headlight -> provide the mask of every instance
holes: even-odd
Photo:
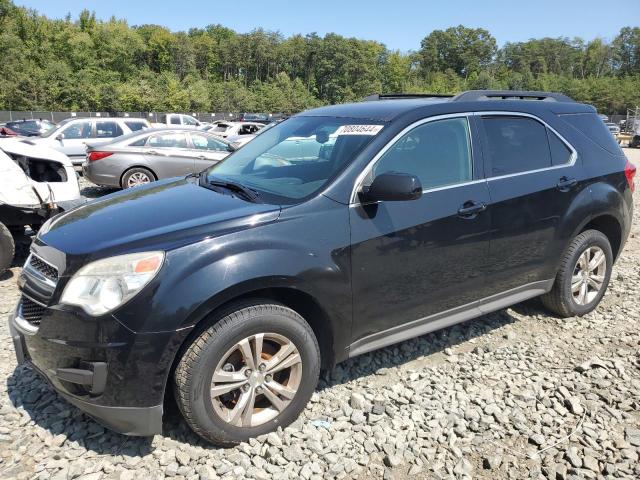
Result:
[[[164,259],[164,252],[144,252],[118,256],[95,261],[81,268],[71,279],[64,289],[61,300],[63,304],[80,306],[89,314],[93,316],[102,315],[113,310],[126,302],[134,296],[153,279],[161,267]]]

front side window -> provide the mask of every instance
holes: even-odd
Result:
[[[489,161],[491,177],[499,176],[547,168],[552,165],[550,150],[545,125],[529,117],[513,116],[483,116],[481,120],[484,132],[484,157]]]
[[[112,138],[117,137],[123,135],[123,130],[117,122],[111,121],[96,121],[96,138]]]
[[[192,133],[191,137],[194,148],[200,150],[227,151],[227,145],[224,143],[209,136],[198,134]]]
[[[183,118],[183,124],[192,126],[196,126],[200,123],[195,119],[187,115],[185,115],[181,118]]]
[[[165,133],[151,136],[147,142],[147,146],[157,148],[187,148],[187,142],[186,137],[184,133]]]
[[[80,121],[82,122],[77,122],[70,125],[63,131],[64,137],[66,139],[82,139],[91,138],[92,130],[92,126],[91,121]]]
[[[384,154],[374,166],[371,179],[380,174],[387,172],[395,172],[411,174],[417,176],[425,189],[434,188],[469,181],[473,178],[470,135],[467,118],[452,118],[433,121],[417,126],[401,138],[388,150]]]
[[[261,200],[270,203],[295,203],[316,193],[341,171],[348,163],[352,162],[362,150],[383,128],[383,124],[364,120],[341,117],[310,117],[301,116],[288,119],[260,135],[209,170],[204,180],[209,181],[221,179],[240,183],[259,192]]]

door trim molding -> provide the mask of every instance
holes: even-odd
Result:
[[[425,317],[366,336],[352,343],[348,348],[348,354],[349,358],[413,338],[475,318],[491,312],[505,308],[528,299],[544,294],[551,290],[555,279],[550,279],[531,283],[493,295],[471,303]]]

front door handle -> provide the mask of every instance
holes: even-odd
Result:
[[[574,178],[569,178],[565,176],[564,176],[559,179],[559,180],[557,184],[557,189],[563,192],[566,192],[570,190],[577,185],[578,181]]]
[[[486,204],[482,202],[471,201],[467,201],[462,205],[458,211],[458,216],[465,218],[472,218],[476,216],[480,212],[484,211],[486,208]]]

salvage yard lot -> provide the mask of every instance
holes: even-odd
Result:
[[[165,420],[165,435],[151,438],[131,438],[109,432],[60,398],[29,367],[17,367],[6,321],[0,327],[0,478],[110,479],[181,478],[275,478],[432,478],[469,476],[479,478],[640,478],[640,200],[636,193],[633,231],[615,268],[607,295],[594,312],[582,318],[558,319],[549,314],[534,300],[459,325],[349,360],[324,377],[303,415],[289,428],[226,450],[205,445],[171,409]],[[20,268],[17,264],[0,278],[0,313],[5,319],[19,298],[15,280]],[[82,182],[84,195],[95,198],[110,191]],[[626,150],[629,159],[640,167],[640,150]]]

